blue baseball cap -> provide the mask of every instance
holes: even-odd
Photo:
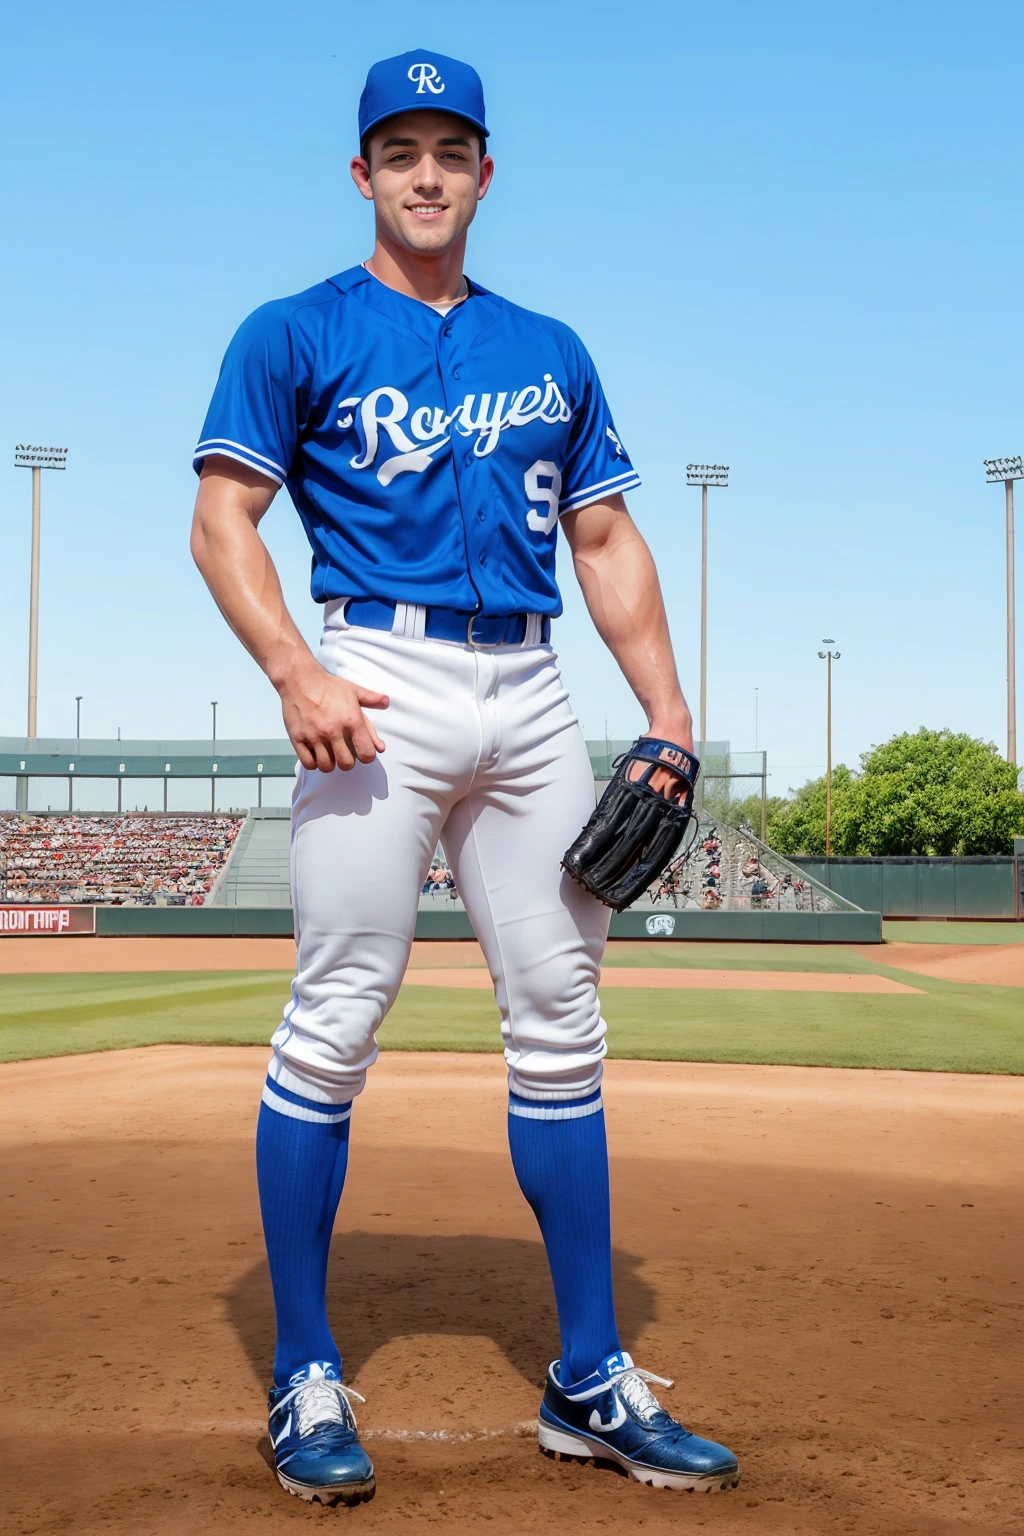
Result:
[[[359,105],[359,136],[361,140],[370,129],[383,120],[400,113],[427,108],[448,112],[466,119],[487,137],[482,81],[476,71],[465,63],[428,50],[414,50],[374,64],[369,71]]]

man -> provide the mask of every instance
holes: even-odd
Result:
[[[352,1106],[376,1054],[375,1035],[404,977],[421,892],[439,837],[493,975],[509,1072],[509,1138],[515,1174],[540,1223],[556,1295],[562,1343],[540,1408],[540,1446],[550,1454],[612,1458],[640,1480],[676,1489],[736,1486],[733,1454],[684,1430],[659,1405],[617,1337],[612,1291],[607,1151],[600,1089],[605,1030],[595,991],[609,911],[560,871],[560,857],[594,807],[592,771],[548,638],[560,609],[554,546],[561,525],[593,621],[641,703],[652,735],[691,750],[692,723],[678,683],[655,565],[622,500],[639,482],[615,429],[590,357],[567,327],[506,302],[463,276],[467,231],[492,179],[482,87],[471,67],[424,49],[374,65],[361,100],[354,184],[374,208],[377,240],[367,263],[250,315],[229,347],[194,461],[200,473],[192,552],[225,617],[280,693],[285,725],[299,758],[292,821],[292,881],[298,953],[291,1000],[276,1034],[257,1129],[257,1174],[278,1325],[269,1426],[281,1485],[303,1498],[354,1503],[374,1493],[374,1469],[359,1440],[324,1302],[329,1244],[345,1174]],[[322,646],[314,658],[289,615],[258,526],[281,483],[287,486],[313,548],[312,596],[326,606]]]

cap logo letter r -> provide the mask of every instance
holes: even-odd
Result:
[[[417,84],[416,94],[423,94],[425,89],[434,94],[440,94],[445,90],[445,86],[436,67],[428,62],[422,62],[411,65],[408,71],[408,78]]]

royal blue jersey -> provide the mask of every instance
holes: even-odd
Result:
[[[234,458],[288,489],[313,549],[311,592],[316,601],[356,596],[449,607],[492,615],[533,612],[555,617],[562,609],[554,572],[558,516],[640,484],[615,430],[593,362],[577,336],[567,326],[509,303],[472,282],[468,298],[443,317],[423,302],[401,295],[358,266],[298,295],[262,306],[243,323],[228,348],[193,462],[197,470],[211,454]]]

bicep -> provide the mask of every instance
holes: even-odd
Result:
[[[200,469],[200,482],[195,505],[195,520],[206,528],[240,516],[246,517],[255,529],[269,508],[279,487],[276,481],[237,461],[221,456],[212,456],[205,459]]]
[[[574,559],[597,556],[615,547],[624,539],[639,538],[639,533],[628,511],[623,495],[619,493],[591,503],[576,511],[563,513],[560,523]]]

